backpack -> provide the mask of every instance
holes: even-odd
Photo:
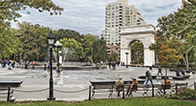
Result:
[[[149,71],[150,70],[146,71],[145,76],[146,74],[147,79],[150,75]]]

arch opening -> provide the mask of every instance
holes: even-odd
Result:
[[[133,40],[129,43],[128,47],[132,50],[129,51],[131,52],[130,55],[131,55],[129,61],[130,59],[130,64],[135,65],[143,65],[144,63],[144,47],[143,43],[139,40]]]

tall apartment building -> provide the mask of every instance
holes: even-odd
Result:
[[[120,44],[121,40],[119,35],[119,31],[120,33],[122,27],[127,26],[139,25],[145,23],[141,15],[138,10],[139,9],[136,9],[134,5],[128,5],[128,0],[117,0],[117,2],[109,3],[107,4],[106,9],[106,16],[105,25],[105,29],[102,33],[102,37],[104,37],[106,39],[107,43],[107,45],[116,44]]]
[[[106,13],[105,26],[105,30],[103,30],[101,36],[107,41],[106,44],[109,45],[116,45],[121,43],[121,39],[119,33],[120,32],[121,32],[122,27],[126,26],[130,26],[139,25],[145,23],[145,22],[142,17],[138,10],[139,9],[136,9],[134,5],[128,5],[128,0],[117,0],[117,2],[108,3],[106,7]],[[108,47],[108,54],[112,53],[110,52],[111,48]]]

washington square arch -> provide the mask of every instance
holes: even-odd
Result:
[[[149,48],[150,44],[155,42],[155,32],[156,34],[155,27],[153,25],[149,24],[147,24],[143,25],[131,26],[122,28],[121,33],[120,31],[121,41],[121,46],[120,44],[121,49],[121,53],[120,58],[121,58],[121,62],[124,62],[125,64],[130,63],[132,59],[131,58],[131,47],[134,42],[137,41],[141,42],[143,44],[144,54],[143,53],[144,59],[144,65],[146,66],[150,66],[155,65],[155,53],[154,51],[150,51]]]

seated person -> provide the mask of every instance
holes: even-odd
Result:
[[[136,79],[134,78],[132,81],[131,87],[130,85],[127,91],[126,95],[131,95],[131,94],[134,90],[136,92],[138,89],[138,83]]]
[[[116,92],[118,93],[117,96],[120,97],[120,92],[123,91],[124,87],[124,82],[123,82],[121,77],[120,76],[118,82],[117,80],[115,84],[116,88]]]
[[[185,72],[181,69],[181,75],[184,76],[185,76]]]
[[[180,76],[180,75],[179,71],[176,71],[176,76]]]
[[[170,86],[170,82],[167,78],[164,83],[164,85],[161,85],[163,90],[164,90],[164,92],[160,91],[165,94],[165,89],[170,89],[171,85]]]
[[[191,73],[193,69],[192,68],[191,66],[188,71],[187,72],[187,73]]]
[[[171,85],[170,86],[170,82],[167,78],[165,81],[165,89],[170,89]]]

